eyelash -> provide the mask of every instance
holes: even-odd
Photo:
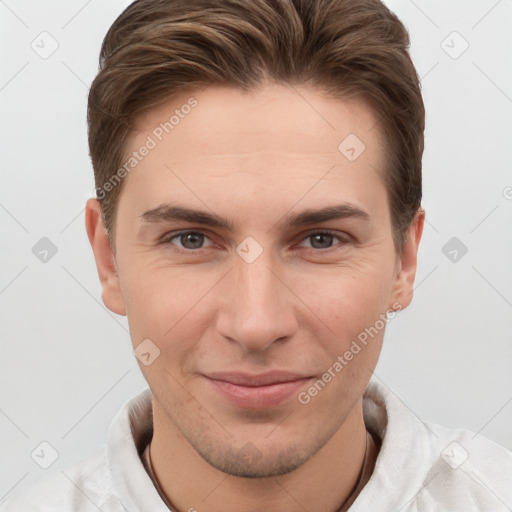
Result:
[[[196,249],[191,249],[181,248],[172,243],[173,240],[187,234],[198,234],[203,236],[215,245],[208,235],[200,231],[192,230],[185,230],[180,232],[170,233],[162,238],[160,243],[163,245],[173,245],[175,251],[184,254],[189,254],[200,251],[203,247]],[[301,240],[301,242],[315,235],[329,235],[339,240],[338,244],[337,244],[327,248],[319,249],[313,247],[305,248],[315,252],[326,252],[336,248],[336,245],[340,244],[345,246],[349,241],[349,236],[343,237],[335,232],[327,229],[325,230],[318,230],[307,233]]]

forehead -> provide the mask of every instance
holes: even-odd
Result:
[[[342,99],[330,97],[318,90],[303,86],[280,84],[268,84],[250,92],[233,88],[213,86],[181,94],[140,115],[136,124],[139,142],[143,135],[151,134],[157,143],[163,142],[169,149],[176,149],[176,158],[205,154],[250,152],[259,150],[296,151],[306,154],[312,152],[330,154],[350,134],[357,135],[363,143],[372,141],[379,142],[380,134],[376,126],[376,119],[370,107],[361,99]],[[184,146],[180,143],[185,139],[193,144]]]
[[[380,176],[385,166],[382,136],[371,108],[361,99],[344,100],[330,97],[309,87],[272,84],[250,92],[224,87],[208,87],[181,94],[142,114],[138,119],[136,132],[127,152],[127,158],[144,147],[148,147],[127,176],[128,188],[136,191],[141,203],[167,199],[163,196],[186,194],[195,201],[216,191],[263,200],[263,193],[273,201],[298,199],[295,195],[303,193],[315,182],[314,190],[308,194],[311,201],[320,201],[335,189],[351,191],[350,202],[358,199],[354,195],[368,195],[368,189],[382,188]]]

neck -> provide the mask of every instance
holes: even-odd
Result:
[[[361,401],[356,405],[345,421],[326,444],[311,458],[294,471],[277,477],[259,478],[242,478],[228,475],[211,466],[201,458],[159,407],[157,402],[153,400],[154,433],[150,449],[153,469],[160,488],[176,511],[201,510],[207,508],[210,512],[258,511],[269,508],[287,512],[301,512],[308,510],[338,511],[354,500],[356,495],[368,480],[376,454],[371,444],[367,454],[367,434],[363,419]],[[364,474],[362,472],[365,455],[367,460]]]

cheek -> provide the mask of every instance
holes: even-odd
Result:
[[[371,371],[375,366],[379,356],[386,325],[386,314],[391,286],[391,279],[383,280],[383,273],[374,267],[367,266],[365,271],[342,269],[337,272],[330,272],[323,276],[317,275],[314,280],[305,280],[304,285],[298,295],[310,298],[308,305],[318,318],[317,323],[328,328],[323,328],[320,335],[315,337],[319,348],[323,354],[322,361],[317,368],[327,372],[329,368],[336,376],[328,387],[337,395],[348,382],[359,382],[363,387],[371,375]]]
[[[364,328],[374,324],[381,314],[386,312],[392,289],[391,271],[389,278],[385,276],[381,269],[368,266],[363,269],[344,268],[334,269],[309,275],[305,273],[296,282],[297,296],[304,297],[304,301],[317,316],[341,339],[358,334]]]
[[[155,268],[150,271],[146,268],[142,271],[124,275],[121,281],[131,336],[134,347],[145,339],[149,339],[157,345],[161,352],[160,360],[168,363],[172,359],[173,364],[182,364],[188,354],[196,349],[197,341],[211,324],[213,311],[207,305],[209,295],[214,292],[215,283],[219,280],[216,273],[203,274],[179,268]]]
[[[140,337],[154,339],[160,339],[164,333],[170,329],[179,320],[179,316],[186,297],[187,290],[176,280],[171,280],[160,272],[137,271],[132,267],[129,272],[121,272],[120,282],[132,338],[135,344]]]

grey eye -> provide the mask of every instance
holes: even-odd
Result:
[[[190,250],[199,249],[212,244],[204,234],[199,232],[189,231],[180,233],[172,237],[169,242],[174,244],[181,248]],[[205,245],[205,242],[210,242],[210,243]]]
[[[180,240],[183,246],[184,247],[190,249],[196,249],[201,247],[204,241],[204,235],[196,233],[189,233],[180,235]]]
[[[318,249],[323,249],[328,248],[332,246],[334,241],[334,235],[327,233],[316,233],[310,235],[306,238],[311,241],[311,247]]]

